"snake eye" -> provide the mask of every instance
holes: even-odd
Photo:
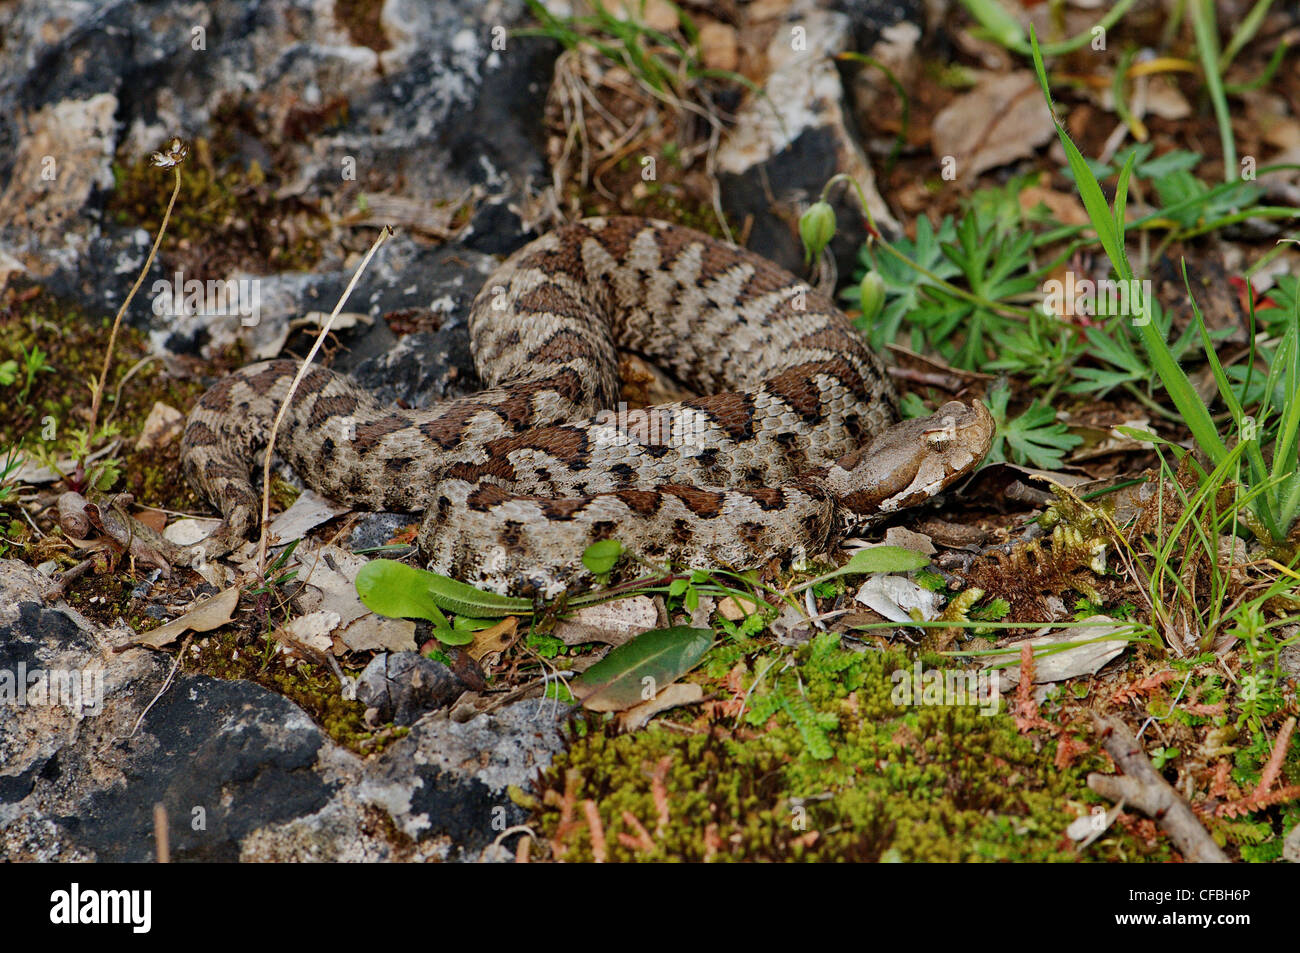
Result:
[[[946,415],[936,421],[936,426],[926,429],[924,433],[924,439],[933,449],[941,451],[957,439],[957,428],[953,416]]]

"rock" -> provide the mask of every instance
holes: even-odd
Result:
[[[458,201],[471,187],[496,204],[475,218],[474,240],[481,248],[507,248],[530,231],[503,199],[527,195],[548,183],[540,108],[559,46],[550,40],[510,34],[527,15],[522,0],[483,5],[469,0],[389,0],[354,12],[308,0],[249,6],[240,0],[96,5],[57,0],[22,0],[0,11],[0,73],[8,78],[0,92],[0,274],[26,274],[97,312],[116,310],[146,256],[152,236],[105,215],[116,155],[141,162],[171,135],[220,143],[222,166],[260,167],[285,211],[283,242],[288,245],[305,228],[321,243],[325,272],[335,269],[352,249],[354,235],[338,221],[368,193],[432,207]],[[199,335],[152,312],[151,281],[170,277],[169,257],[180,252],[174,231],[131,309],[131,318],[181,346]],[[166,201],[171,176],[158,172],[158,208]],[[398,288],[421,282],[419,272],[405,272]],[[317,283],[308,280],[290,290],[308,294]],[[310,302],[297,298],[289,311],[310,309]],[[176,215],[188,211],[182,193]]]
[[[241,859],[261,861],[456,860],[501,859],[500,851],[490,849],[499,834],[524,820],[527,812],[509,799],[507,788],[527,783],[563,745],[556,721],[571,709],[546,699],[515,703],[492,715],[480,715],[458,725],[443,714],[421,722],[357,775],[345,762],[337,766],[351,776],[319,811],[265,826],[244,839]]]
[[[466,688],[446,665],[413,651],[377,654],[358,678],[356,698],[367,707],[367,720],[376,725],[392,722],[403,726],[412,724],[427,712],[449,706]]]
[[[924,34],[925,10],[920,0],[839,0],[835,8],[847,13],[853,22],[856,49],[866,54],[890,71],[906,89],[913,89],[924,60],[918,48]],[[878,155],[888,155],[895,145],[895,133],[880,128],[876,118],[883,112],[901,117],[901,107],[897,91],[881,70],[858,63],[844,63],[841,68],[851,99],[853,116],[866,141],[870,142],[872,152]]]
[[[875,55],[874,46],[889,34],[890,30],[900,24],[911,24],[921,27],[925,21],[925,4],[920,0],[832,0],[830,5],[833,10],[845,14],[851,21],[855,48]]]
[[[260,826],[320,809],[336,786],[314,770],[326,737],[294,703],[251,683],[187,675],[163,694],[133,737],[118,747],[119,783],[79,799],[74,812],[59,818],[67,837],[103,861],[147,861],[154,858],[153,804],[167,807],[170,849],[173,860],[231,861],[237,859],[239,841]],[[94,780],[83,774],[94,762],[89,758],[65,759],[73,782],[66,793],[80,792]]]
[[[112,652],[130,633],[96,625],[62,603],[45,607],[39,598],[49,579],[16,561],[0,560],[0,693],[21,669],[29,685],[53,684],[65,705],[29,693],[23,704],[0,703],[0,860],[149,861],[155,857],[153,805],[166,808],[172,860],[477,860],[505,828],[522,821],[526,813],[506,795],[511,784],[524,787],[564,744],[558,726],[570,709],[551,701],[523,701],[457,725],[444,714],[425,719],[380,755],[364,759],[334,743],[296,704],[253,683],[179,673],[164,691],[171,659],[143,649]]]
[[[734,27],[723,23],[707,22],[699,27],[699,41],[701,58],[705,67],[713,70],[735,71],[739,64],[738,36]]]
[[[751,222],[748,247],[796,273],[803,273],[803,251],[794,225],[805,207],[816,201],[825,182],[836,173],[848,173],[862,186],[879,227],[894,232],[899,227],[875,189],[874,176],[857,142],[852,120],[845,107],[843,87],[832,57],[851,46],[851,20],[843,14],[817,8],[810,0],[796,0],[786,18],[779,24],[766,52],[770,73],[764,85],[765,96],[750,97],[737,113],[735,126],[717,152],[723,207],[734,222]],[[842,275],[850,274],[865,235],[856,198],[838,188],[832,194],[839,227],[831,248]]]

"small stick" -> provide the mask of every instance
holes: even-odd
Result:
[[[1118,719],[1094,714],[1094,724],[1101,733],[1104,747],[1125,776],[1115,776],[1091,773],[1086,780],[1090,789],[1113,802],[1125,801],[1157,822],[1188,861],[1200,863],[1230,863],[1229,859],[1204,828],[1191,808],[1153,767],[1137,740]]]
[[[296,391],[301,381],[321,347],[334,321],[351,294],[372,257],[393,232],[392,227],[384,226],[356,270],[336,305],[321,329],[316,339],[293,379],[273,423],[268,439],[263,469],[263,483],[261,527],[257,551],[257,564],[259,572],[264,574],[268,541],[269,504],[272,460],[276,435]]]
[[[166,806],[162,803],[155,803],[153,810],[154,831],[156,848],[156,862],[161,863],[170,863],[169,841]]]
[[[116,339],[125,313],[148,273],[160,246],[182,184],[180,166],[188,154],[188,147],[178,139],[173,139],[165,152],[153,154],[152,163],[159,168],[172,168],[174,175],[174,185],[161,224],[145,262],[131,289],[119,308],[113,323],[100,376],[93,392],[88,429],[88,441],[93,440],[108,374],[112,361]]]

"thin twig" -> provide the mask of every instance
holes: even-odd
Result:
[[[323,324],[316,339],[291,383],[274,421],[268,438],[263,469],[262,503],[259,540],[256,560],[259,574],[264,574],[269,531],[269,507],[272,459],[276,437],[279,428],[301,381],[321,347],[334,322],[375,253],[393,233],[391,226],[384,226],[361,262],[327,320]]]
[[[1192,809],[1152,766],[1138,741],[1118,719],[1094,714],[1093,718],[1105,748],[1124,775],[1116,776],[1091,773],[1086,780],[1090,789],[1114,802],[1125,801],[1157,822],[1187,860],[1194,862],[1229,863],[1229,859],[1204,828]]]
[[[115,344],[122,320],[134,297],[147,275],[159,248],[181,187],[180,163],[185,155],[179,149],[179,140],[174,140],[175,144],[169,151],[180,156],[172,165],[175,180],[173,190],[151,249],[136,280],[116,314],[110,335],[99,380],[93,392],[89,422],[87,448],[96,431],[98,416],[114,352]]]

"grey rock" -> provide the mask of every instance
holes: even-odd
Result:
[[[381,653],[373,658],[359,677],[356,688],[356,699],[367,707],[367,719],[376,724],[391,722],[405,726],[412,724],[425,713],[449,706],[466,688],[446,665],[415,652]]]
[[[764,84],[765,97],[750,97],[737,113],[735,126],[717,153],[723,208],[733,220],[752,222],[748,247],[797,274],[804,272],[803,253],[794,225],[802,211],[817,200],[826,181],[835,173],[848,173],[862,186],[878,226],[892,233],[899,227],[875,189],[873,173],[858,143],[858,135],[846,103],[843,85],[832,56],[853,46],[853,23],[847,14],[820,8],[810,0],[797,0],[766,48],[771,71]],[[842,194],[842,185],[832,194],[839,226],[831,247],[840,275],[849,275],[866,234],[855,195]]]
[[[880,39],[883,31],[901,22],[907,22],[925,25],[925,4],[920,0],[832,0],[831,9],[844,14],[850,22],[856,50],[868,51]]]
[[[172,659],[146,650],[112,651],[130,638],[128,630],[98,626],[64,604],[44,605],[39,595],[50,581],[22,563],[0,559],[0,693],[7,675],[43,673],[48,684],[58,685],[60,672],[81,676],[88,689],[79,697],[11,699],[0,705],[0,860],[147,861],[155,857],[153,814],[156,803],[166,808],[171,856],[176,860],[475,860],[505,856],[491,845],[505,829],[524,820],[525,812],[507,796],[510,785],[525,787],[563,746],[560,725],[570,709],[550,701],[523,701],[457,724],[444,713],[425,716],[380,755],[362,758],[336,744],[294,703],[253,683],[179,674],[164,690]]]
[[[0,190],[0,284],[22,272],[95,311],[116,309],[144,259],[151,237],[123,228],[103,215],[113,185],[112,162],[119,148],[141,159],[174,134],[189,139],[225,132],[244,166],[256,161],[278,181],[279,192],[337,222],[365,192],[389,194],[429,208],[458,199],[472,186],[489,200],[470,231],[474,247],[492,251],[519,244],[525,229],[505,201],[544,186],[549,178],[543,151],[542,102],[559,46],[550,40],[510,35],[527,13],[522,0],[389,1],[381,6],[378,51],[360,43],[331,7],[307,0],[84,4],[70,0],[23,0],[0,9],[0,145]],[[172,336],[170,347],[207,343],[194,329],[175,329],[152,313],[147,284],[130,309],[132,322]],[[322,270],[342,272],[344,225],[321,237],[327,251]],[[403,272],[394,292],[425,280],[418,270]],[[147,280],[169,277],[166,247]],[[403,307],[382,295],[368,296],[366,308]],[[58,175],[52,186],[45,165],[53,160]],[[160,202],[165,199],[166,179],[160,176]]]

